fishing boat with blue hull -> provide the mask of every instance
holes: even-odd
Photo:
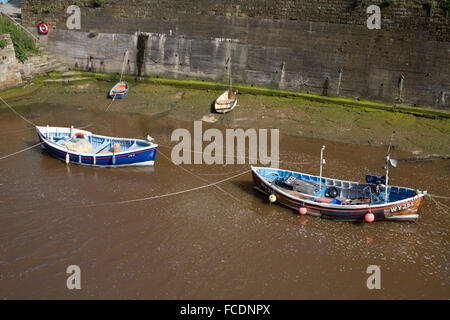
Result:
[[[128,83],[126,82],[118,82],[110,91],[109,95],[111,98],[120,99],[124,98],[127,95],[128,91]]]
[[[148,136],[147,140],[120,138],[97,135],[85,130],[61,127],[37,126],[37,133],[43,148],[57,158],[68,163],[93,166],[104,167],[141,166],[153,166],[155,159],[158,145],[152,142],[154,139]]]
[[[365,183],[328,178],[292,171],[273,168],[251,167],[255,189],[268,195],[271,202],[278,202],[303,214],[309,214],[324,218],[354,221],[407,220],[416,220],[419,216],[419,212],[426,192],[404,187],[388,186],[386,195],[386,176],[367,175]]]
[[[395,130],[391,136],[384,166],[386,176],[366,175],[366,183],[327,178],[322,177],[322,168],[325,163],[323,156],[325,145],[321,147],[320,162],[320,172],[318,176],[292,171],[273,168],[252,167],[252,174],[256,189],[269,195],[270,203],[278,201],[288,207],[295,209],[301,214],[309,214],[325,218],[356,221],[365,221],[370,222],[384,220],[415,220],[419,217],[419,213],[426,191],[421,191],[409,188],[393,186],[389,186],[389,166],[396,167],[398,162],[390,157],[391,145]]]

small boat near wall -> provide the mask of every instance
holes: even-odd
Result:
[[[128,83],[126,82],[119,82],[110,90],[109,95],[110,97],[116,99],[121,99],[125,97],[127,95],[128,91]]]
[[[223,94],[218,97],[215,102],[215,111],[223,114],[231,111],[236,107],[237,103],[237,97],[236,93],[231,91],[232,90],[226,90]]]
[[[229,88],[217,98],[214,104],[215,111],[218,113],[222,113],[223,114],[227,113],[231,111],[236,107],[237,103],[237,92],[233,91],[232,87],[231,66],[231,59],[229,58],[227,62],[229,70]]]

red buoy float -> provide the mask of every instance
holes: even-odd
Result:
[[[38,26],[38,30],[39,34],[48,34],[49,30],[49,24],[47,23],[39,23]]]
[[[299,208],[299,212],[301,215],[305,215],[307,212],[307,208],[303,206]]]
[[[374,221],[375,219],[375,217],[373,213],[369,213],[365,214],[365,220],[370,223]]]

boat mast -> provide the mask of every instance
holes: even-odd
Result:
[[[120,77],[119,82],[122,82],[122,77],[124,72],[125,64],[126,59],[128,54],[128,48],[127,48],[124,54],[124,56],[122,64],[121,73]]]
[[[385,192],[385,203],[387,203],[389,198],[388,190],[389,178],[389,166],[391,161],[390,156],[390,150],[393,137],[395,133],[395,131],[393,131],[391,135],[390,142],[389,141],[388,151],[386,157],[386,166],[385,164],[386,173]]]
[[[319,188],[319,196],[320,198],[322,194],[321,189],[322,185],[321,187],[322,181],[322,167],[325,161],[324,162],[323,156],[323,152],[325,148],[325,145],[323,145],[321,149],[320,166],[320,171]]]
[[[231,56],[228,60],[229,76],[229,90],[231,94],[232,91],[232,84],[231,69]]]
[[[385,191],[385,203],[389,202],[388,201],[388,192],[389,174],[389,152],[386,157],[386,174]]]

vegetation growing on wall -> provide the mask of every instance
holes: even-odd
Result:
[[[387,7],[391,5],[395,5],[396,4],[396,0],[387,0],[383,1],[380,5],[381,10],[382,9]]]
[[[106,0],[94,0],[93,2],[93,6],[95,7],[99,7],[103,6],[103,5],[105,1]]]
[[[0,42],[0,49],[4,49],[7,45],[7,42],[5,40],[1,39]]]
[[[439,5],[444,12],[445,15],[448,16],[448,12],[450,11],[450,0],[441,0],[439,3]]]
[[[435,11],[436,7],[436,1],[434,0],[428,0],[423,3],[423,8],[427,11],[427,15],[430,17],[432,17]]]
[[[0,15],[0,34],[9,34],[14,45],[15,53],[17,59],[22,63],[28,59],[28,55],[39,52],[36,47],[33,39],[24,31],[16,26],[5,17]]]

